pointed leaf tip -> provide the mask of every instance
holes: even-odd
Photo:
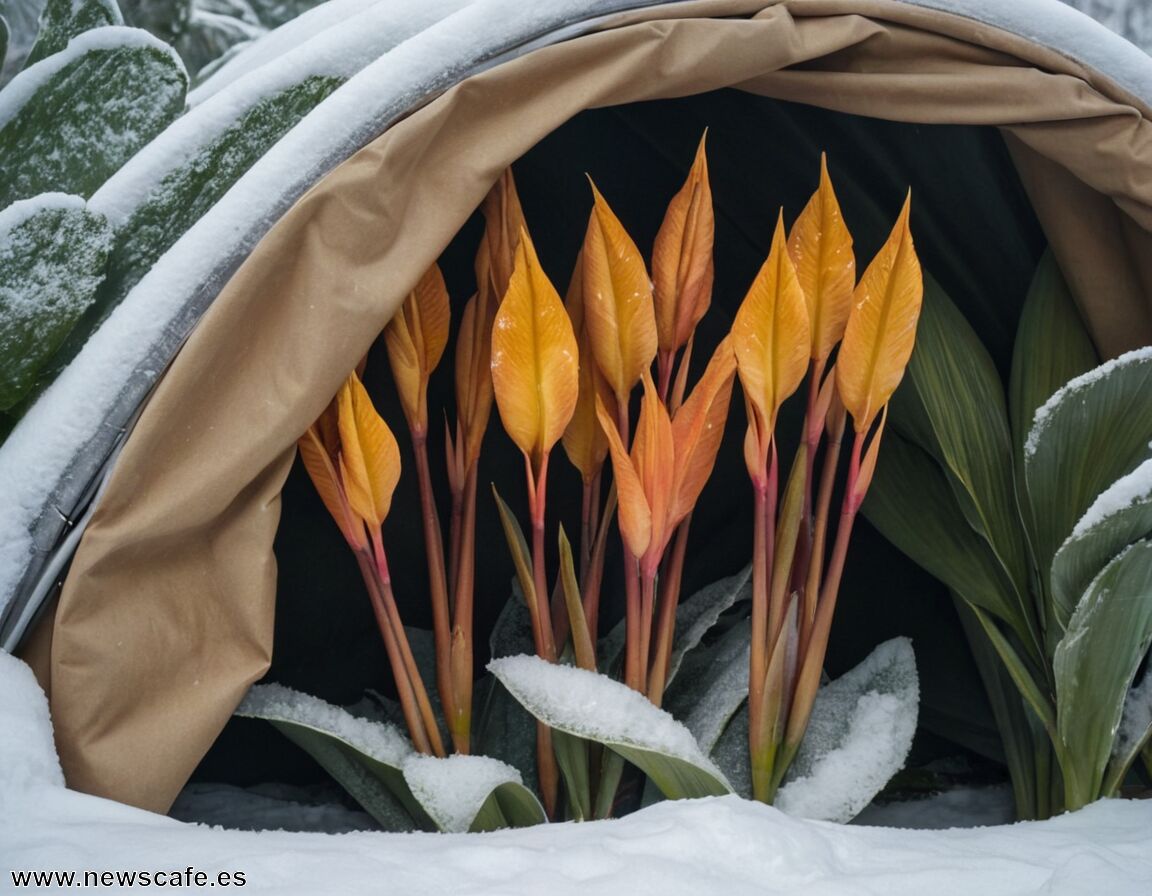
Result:
[[[448,340],[450,321],[450,302],[444,279],[438,265],[432,263],[383,332],[390,364],[404,413],[410,427],[416,432],[427,432],[427,388],[429,377],[440,361]]]
[[[348,500],[352,510],[370,525],[379,527],[387,517],[393,493],[400,476],[401,466],[399,449],[394,435],[375,409],[367,392],[354,372],[343,385],[338,396],[339,429],[341,449],[340,465]]]

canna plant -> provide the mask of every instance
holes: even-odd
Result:
[[[477,292],[464,307],[455,345],[456,425],[445,432],[452,511],[446,551],[428,464],[428,387],[448,344],[450,302],[435,265],[421,279],[383,335],[411,438],[427,552],[437,688],[454,757],[448,753],[391,595],[380,529],[399,470],[399,449],[354,375],[300,444],[306,467],[360,563],[385,639],[411,747],[375,748],[400,736],[395,729],[280,690],[257,689],[240,712],[270,720],[324,764],[384,825],[470,829],[551,819],[606,817],[643,800],[741,793],[819,817],[847,820],[880,788],[907,751],[915,724],[916,670],[907,641],[889,642],[849,675],[820,688],[824,654],[852,525],[872,475],[891,397],[911,350],[920,300],[919,270],[908,226],[908,206],[858,286],[851,245],[823,162],[819,189],[786,239],[781,215],[769,254],[734,321],[693,384],[690,370],[698,326],[712,301],[714,224],[703,139],[686,181],[670,203],[653,248],[651,274],[638,247],[594,184],[587,230],[564,303],[540,264],[508,171],[484,201],[486,228],[476,259]],[[472,594],[478,461],[492,403],[524,461],[530,536],[526,537],[509,505],[495,495],[519,586],[492,635],[490,672],[474,721]],[[744,452],[755,495],[754,550],[750,568],[681,601],[690,518],[717,461],[738,376],[749,418]],[[852,795],[829,806],[811,796],[823,769],[845,749],[850,728],[864,728],[878,704],[900,718]],[[583,483],[578,551],[558,528],[559,569],[548,570],[547,495],[551,457],[560,441]],[[780,406],[809,377],[806,421],[781,499],[777,429]],[[618,528],[623,559],[623,620],[601,637],[601,592],[616,594],[604,576],[610,530]],[[850,417],[854,428],[840,515],[830,556],[825,556],[840,447]],[[474,799],[447,822],[442,810],[446,791],[464,788]],[[478,744],[517,765],[472,755]],[[491,742],[493,729],[520,746]],[[364,491],[377,501],[365,516]],[[539,802],[523,786],[536,784]]]

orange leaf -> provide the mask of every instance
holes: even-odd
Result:
[[[712,471],[724,432],[736,370],[736,361],[729,339],[724,339],[717,348],[700,380],[672,420],[672,431],[676,454],[671,525],[678,525],[693,509]]]
[[[740,378],[747,399],[757,416],[761,442],[772,433],[780,406],[798,387],[807,372],[810,341],[810,329],[804,295],[785,247],[782,211],[776,227],[770,252],[735,317],[731,333]]]
[[[318,422],[310,427],[298,441],[298,447],[302,461],[322,501],[348,543],[355,548],[364,547],[366,543],[362,527],[354,518],[347,502],[333,458],[324,444]]]
[[[651,364],[657,350],[657,335],[651,283],[642,258],[634,242],[593,184],[594,203],[583,246],[583,285],[585,324],[588,329],[596,362],[620,404],[625,404],[632,388]]]
[[[705,149],[705,135],[700,142],[694,162],[684,185],[670,203],[654,243],[652,268],[655,311],[659,350],[676,351],[685,345],[710,305],[714,274],[713,246],[714,234],[714,218]]]
[[[507,167],[485,198],[482,209],[486,222],[486,232],[481,244],[481,252],[486,255],[485,280],[480,279],[480,257],[477,258],[478,285],[481,291],[489,284],[497,303],[502,300],[512,274],[521,232],[527,229],[511,169]]]
[[[565,304],[577,336],[580,362],[579,371],[579,391],[574,414],[562,437],[563,445],[571,462],[580,472],[585,483],[590,482],[601,469],[608,451],[608,443],[596,416],[596,401],[598,397],[607,406],[614,408],[615,402],[593,359],[587,329],[581,326],[583,320],[581,272],[581,263],[578,258],[572,278]]]
[[[644,390],[636,432],[631,451],[632,464],[639,478],[650,511],[652,526],[650,541],[644,557],[646,563],[658,562],[675,528],[670,521],[673,498],[674,471],[676,458],[671,420],[666,409],[660,399],[650,374],[645,370],[642,380]]]
[[[401,469],[399,448],[391,431],[376,411],[359,378],[353,372],[342,386],[338,396],[340,443],[340,470],[349,503],[353,511],[371,526],[379,527],[387,517],[393,493],[399,478]]]
[[[853,240],[846,226],[827,170],[826,157],[822,154],[819,186],[794,224],[788,242],[788,250],[806,299],[812,335],[811,358],[825,362],[836,344],[842,338],[851,307],[855,278],[855,261],[852,248]]]
[[[410,427],[414,432],[427,433],[427,386],[430,375],[440,361],[448,340],[450,320],[450,306],[448,293],[440,268],[434,263],[426,272],[385,329],[384,336],[390,364],[404,413]]]
[[[489,290],[482,290],[474,295],[465,305],[456,342],[455,361],[455,379],[457,414],[460,430],[457,437],[463,439],[463,458],[466,466],[471,466],[478,458],[485,431],[489,420],[493,398],[491,363],[492,328],[497,304]]]
[[[611,456],[618,499],[618,514],[620,531],[628,549],[634,557],[642,557],[648,549],[652,536],[653,520],[641,481],[620,438],[615,420],[601,402],[597,401],[597,416],[607,439]]]
[[[573,415],[579,390],[578,349],[570,321],[555,289],[540,266],[533,246],[526,232],[522,232],[516,255],[516,263],[507,292],[497,313],[492,335],[491,368],[496,401],[505,430],[538,470],[543,458],[561,436]]]
[[[855,291],[852,310],[837,360],[837,384],[843,404],[851,415],[857,432],[867,431],[880,410],[889,400],[902,378],[913,348],[923,292],[922,274],[909,227],[910,193],[887,241],[870,264]]]

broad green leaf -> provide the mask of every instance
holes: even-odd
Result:
[[[669,205],[653,246],[652,264],[653,294],[659,348],[661,352],[674,352],[686,345],[710,305],[714,275],[713,243],[714,235],[714,217],[705,148],[706,133],[701,139],[695,159],[686,181]]]
[[[852,307],[836,363],[837,386],[844,405],[853,419],[856,432],[866,433],[903,378],[915,342],[924,288],[921,268],[914,247],[909,224],[911,196],[910,192],[890,236],[865,271],[853,294]]]
[[[1065,635],[1056,648],[1052,665],[1055,678],[1058,732],[1063,744],[1062,766],[1068,809],[1075,809],[1108,794],[1101,792],[1104,776],[1113,748],[1129,689],[1152,641],[1152,540],[1136,542],[1108,564],[1090,586],[1074,611]]]
[[[123,16],[115,0],[48,0],[40,15],[37,37],[25,62],[25,68],[51,55],[64,50],[70,40],[85,31],[98,27],[124,24]]]
[[[966,319],[932,280],[926,276],[923,310],[919,325],[916,348],[909,364],[909,383],[898,392],[891,407],[892,426],[934,456],[944,470],[959,507],[972,529],[987,542],[1013,589],[1009,599],[986,600],[952,582],[948,582],[967,599],[975,601],[1007,621],[1023,637],[1030,638],[1031,609],[1027,599],[1030,561],[1015,498],[1011,441],[1003,388],[991,359]]]
[[[1152,455],[1152,347],[1130,352],[1068,382],[1038,410],[1025,447],[1025,470],[1028,496],[1036,529],[1036,558],[1041,573],[1047,580],[1055,553],[1096,498],[1104,490]]]
[[[2,70],[6,58],[10,35],[10,30],[7,22],[4,16],[0,15],[0,70]]]
[[[903,766],[912,745],[918,718],[919,683],[912,643],[906,638],[897,638],[880,644],[864,661],[839,678],[819,688],[801,747],[792,761],[774,803],[778,808],[794,816],[844,823],[856,816]],[[844,769],[851,769],[851,775],[845,778]]]
[[[1024,444],[1036,410],[1055,392],[1068,381],[1100,363],[1060,268],[1049,249],[1040,261],[1026,297],[1018,329],[1013,353],[1009,402],[1015,455],[1022,470]]]
[[[1014,618],[1018,613],[1014,589],[987,542],[968,525],[942,470],[926,452],[891,429],[886,436],[872,484],[861,511],[883,535],[920,566],[944,583],[966,601],[1000,618]]]
[[[1152,669],[1146,671],[1140,685],[1134,685],[1126,698],[1120,727],[1114,744],[1113,753],[1103,788],[1106,793],[1116,792],[1123,782],[1129,770],[1143,749],[1146,753],[1152,750]]]
[[[681,719],[706,754],[713,750],[732,717],[746,701],[748,693],[748,674],[751,633],[749,620],[743,619],[713,643],[695,650],[687,656],[682,667],[682,674],[666,693],[665,705],[669,713]]]
[[[519,772],[507,764],[485,756],[469,755],[455,755],[444,758],[413,755],[403,765],[403,778],[412,794],[439,830],[449,833],[493,830],[498,828],[527,826],[546,822],[544,810],[534,796],[523,786]]]
[[[1146,460],[1130,474],[1120,478],[1101,494],[1077,523],[1072,533],[1056,553],[1051,567],[1051,593],[1055,617],[1062,631],[1066,628],[1078,602],[1091,583],[1107,563],[1129,545],[1152,534],[1152,460]]]
[[[690,732],[668,714],[652,705],[643,695],[599,673],[549,663],[536,657],[522,656],[491,661],[488,668],[537,719],[557,731],[600,743],[641,769],[669,799],[722,795],[733,791],[720,772],[700,749]]]
[[[856,270],[852,238],[844,221],[827,168],[826,156],[822,153],[819,186],[795,222],[789,236],[788,249],[807,303],[812,335],[811,355],[814,360],[825,361],[837,343],[842,339],[852,306]]]
[[[10,409],[28,394],[41,370],[45,367],[95,296],[111,246],[112,231],[104,217],[88,210],[80,197],[50,194],[19,202],[0,212],[0,410]]]
[[[733,716],[710,754],[736,793],[746,799],[752,799],[752,786],[751,767],[749,759],[749,717],[747,700]]]
[[[504,427],[515,444],[537,466],[562,435],[573,414],[578,394],[578,350],[571,323],[555,289],[541,267],[534,248],[526,232],[522,232],[516,252],[516,264],[493,327],[491,365],[495,398]]]
[[[576,821],[591,820],[593,816],[591,798],[589,742],[582,738],[571,735],[559,730],[552,730],[552,741],[557,763],[564,781],[568,799],[568,807],[571,817]]]
[[[787,250],[782,211],[778,218],[769,254],[735,315],[731,333],[732,345],[737,359],[739,376],[747,400],[755,410],[762,440],[772,432],[781,405],[800,385],[808,368],[811,334],[805,297]]]
[[[63,191],[87,197],[182,112],[188,78],[175,52],[142,30],[108,26],[90,31],[76,38],[67,52],[51,56],[18,74],[3,90],[3,94],[20,98],[5,105],[0,113],[0,156],[4,161],[0,182],[0,209],[17,200],[50,191]]]
[[[256,685],[234,713],[243,717],[267,720],[311,756],[370,814],[388,831],[411,830],[416,827],[432,830],[433,824],[405,782],[402,767],[413,754],[411,745],[395,726],[355,717],[344,710],[317,698],[279,685]]]

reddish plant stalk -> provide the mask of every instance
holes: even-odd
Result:
[[[802,591],[806,581],[806,574],[813,549],[813,486],[815,475],[816,455],[824,428],[823,419],[817,420],[818,401],[826,362],[813,360],[810,369],[807,407],[804,422],[804,439],[807,446],[803,506],[791,579],[791,590]]]
[[[829,435],[826,447],[814,518],[812,548],[808,566],[806,584],[804,590],[804,604],[801,609],[799,657],[805,656],[815,617],[821,585],[828,524],[834,485],[844,433],[844,418],[842,417]]]
[[[467,473],[462,494],[459,536],[456,540],[457,553],[453,591],[452,619],[453,623],[451,665],[454,702],[449,724],[456,753],[470,753],[470,734],[472,691],[474,593],[475,571],[475,521],[478,478],[478,464],[473,463]]]
[[[632,553],[626,542],[623,542],[625,593],[626,602],[625,611],[626,644],[625,651],[625,683],[634,689],[643,692],[643,669],[640,651],[641,631],[641,591],[639,558]],[[628,402],[617,397],[617,426],[621,441],[624,446],[629,446],[630,428],[628,413]]]
[[[592,550],[587,577],[581,581],[582,589],[582,599],[586,621],[594,640],[598,631],[598,619],[608,536],[611,521],[615,511],[617,499],[616,488],[614,482],[610,487],[606,503],[603,512],[599,515],[597,528]]]
[[[672,553],[665,558],[664,569],[661,580],[655,651],[648,680],[648,698],[655,705],[660,707],[666,686],[675,631],[676,615],[678,605],[691,518],[690,513],[678,527]]]

